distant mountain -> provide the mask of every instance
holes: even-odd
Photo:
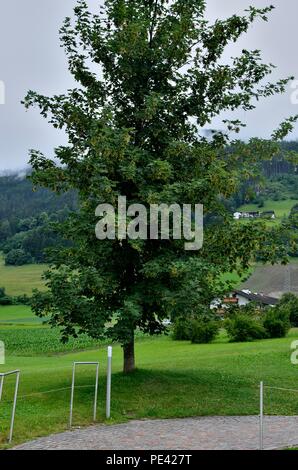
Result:
[[[76,210],[77,206],[77,197],[75,192],[69,192],[58,196],[54,193],[46,189],[34,189],[31,182],[27,177],[29,173],[26,170],[15,173],[6,173],[0,177],[0,250],[4,255],[5,263],[9,265],[18,265],[34,263],[42,263],[46,261],[46,249],[55,246],[66,244],[53,229],[50,222],[61,221],[66,219],[70,211]]]
[[[17,173],[0,176],[0,221],[7,220],[11,223],[12,232],[14,232],[13,227],[15,219],[31,217],[35,217],[44,212],[50,214],[64,209],[75,210],[77,206],[77,198],[75,193],[71,192],[58,196],[54,193],[46,189],[41,188],[34,191],[31,181],[27,179],[28,172],[25,170]]]

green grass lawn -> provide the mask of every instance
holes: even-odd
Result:
[[[18,305],[16,306],[0,306],[0,340],[4,342],[7,350],[8,354],[16,356],[25,356],[52,355],[57,353],[61,353],[84,350],[99,346],[99,342],[91,339],[86,335],[82,335],[77,339],[72,339],[66,344],[61,343],[61,336],[58,328],[51,329],[44,318],[38,318],[32,313],[31,308],[27,306]]]
[[[187,342],[174,342],[170,337],[150,338],[139,340],[136,345],[136,353],[138,370],[133,374],[126,376],[122,375],[122,352],[119,346],[114,346],[112,390],[112,423],[135,418],[162,418],[213,415],[245,415],[258,413],[258,385],[261,379],[268,385],[297,389],[297,368],[290,363],[290,345],[292,340],[298,338],[298,330],[292,330],[288,338],[277,340],[270,340],[239,344],[229,344],[224,333],[215,343],[208,345],[192,345]],[[76,361],[100,361],[99,421],[104,422],[106,353],[105,346],[101,345],[94,350],[51,355],[18,355],[8,352],[6,365],[1,367],[2,371],[21,368],[20,392],[17,410],[14,443],[65,430],[68,420],[72,363]],[[91,386],[76,390],[75,403],[75,425],[91,424],[94,371],[84,367],[78,371],[77,385]],[[298,414],[298,394],[289,392],[265,391],[265,413],[276,414]],[[13,390],[13,378],[7,380],[4,397],[0,408],[2,417],[1,424],[2,447],[5,447],[5,433],[9,425],[9,413]],[[53,389],[58,391],[50,393],[42,393]],[[0,335],[6,330],[4,326],[0,331]]]
[[[257,211],[262,212],[271,210],[275,211],[276,217],[275,223],[281,221],[284,217],[288,217],[292,208],[296,204],[298,204],[298,200],[290,199],[282,200],[278,201],[268,200],[265,201],[264,207],[260,208],[255,204],[249,204],[243,205],[238,209],[243,212],[248,211]],[[267,222],[274,223],[274,221],[269,221]]]
[[[253,343],[229,344],[224,332],[212,345],[193,345],[188,342],[174,342],[170,337],[150,338],[139,334],[136,346],[137,372],[127,376],[122,375],[122,350],[117,344],[114,348],[112,390],[112,423],[125,421],[130,419],[183,417],[211,415],[241,415],[258,414],[259,399],[258,386],[260,380],[272,386],[298,389],[297,375],[298,369],[290,363],[291,341],[298,338],[298,330],[292,330],[287,339],[259,341]],[[100,361],[100,383],[98,413],[98,422],[104,422],[105,399],[106,343],[95,342],[86,336],[62,345],[58,329],[51,330],[43,320],[35,317],[28,306],[8,306],[0,308],[0,340],[4,341],[6,348],[6,364],[0,367],[1,372],[19,368],[21,372],[21,378],[15,426],[14,444],[67,429],[69,408],[71,377],[73,361]],[[83,367],[78,370],[77,384],[85,387],[76,389],[75,400],[74,425],[87,425],[92,423],[92,404],[95,374],[91,367]],[[276,391],[265,389],[265,412],[269,414],[298,414],[298,393]],[[0,405],[0,448],[7,448],[6,437],[8,432],[13,390],[13,377],[6,379],[3,399]],[[238,281],[237,275],[228,275],[229,280]]]
[[[0,328],[4,325],[41,325],[43,322],[43,320],[35,316],[32,312],[30,306],[18,305],[14,305],[10,306],[0,306]]]
[[[26,294],[31,296],[32,290],[36,288],[40,290],[44,290],[44,282],[41,278],[42,274],[48,266],[44,265],[35,265],[37,264],[14,267],[16,266],[5,266],[3,257],[0,255],[0,287],[5,287],[7,294],[13,296],[21,295]]]

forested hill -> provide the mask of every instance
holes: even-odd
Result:
[[[54,193],[48,190],[40,188],[33,190],[33,186],[30,180],[25,177],[19,177],[16,175],[0,176],[0,249],[4,254],[6,264],[13,265],[20,265],[30,263],[41,263],[46,261],[45,253],[45,249],[51,247],[63,242],[53,230],[50,222],[64,220],[67,216],[69,212],[75,210],[77,206],[77,198],[75,193],[71,192],[58,196]]]
[[[298,153],[298,141],[285,141],[280,144],[281,151],[279,155],[278,155],[270,161],[263,162],[263,172],[265,177],[269,178],[273,178],[283,174],[297,174],[297,167],[295,166],[285,159],[285,152],[294,152]]]
[[[74,210],[76,206],[76,197],[74,193],[68,193],[58,196],[54,193],[42,188],[38,188],[35,192],[33,188],[31,181],[25,177],[20,177],[17,175],[12,175],[10,176],[0,176],[0,221],[7,220],[12,222],[16,219],[37,216],[43,212],[52,213],[64,209]]]
[[[0,250],[4,255],[6,265],[18,265],[30,263],[42,263],[47,261],[45,249],[65,243],[53,230],[51,222],[64,220],[68,215],[69,211],[75,210],[77,206],[77,198],[75,193],[71,192],[58,196],[54,193],[45,189],[39,188],[34,192],[32,182],[27,178],[16,175],[0,176]],[[291,151],[298,152],[298,141],[282,143],[280,153],[272,161],[264,163],[262,170],[265,177],[265,185],[260,192],[259,182],[250,181],[244,182],[237,194],[226,203],[232,213],[241,205],[248,202],[254,202],[261,207],[264,203],[264,199],[280,200],[285,199],[298,199],[298,175],[297,168],[285,159],[285,153]]]
[[[72,210],[76,208],[77,200],[75,193],[69,193],[58,196],[54,193],[42,188],[33,192],[33,186],[29,179],[23,176],[20,178],[17,174],[8,176],[0,176],[0,222],[7,220],[10,222],[13,233],[15,221],[21,218],[34,217],[38,216],[43,212],[50,214],[65,209]],[[292,175],[296,173],[296,168],[284,159],[284,152],[293,151],[298,152],[298,141],[290,141],[281,143],[281,151],[279,155],[271,161],[263,163],[263,173],[268,178],[276,177],[285,174],[290,174]]]

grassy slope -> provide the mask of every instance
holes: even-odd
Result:
[[[263,293],[278,297],[287,292],[291,292],[298,293],[298,272],[297,265],[298,261],[296,258],[292,258],[289,266],[273,265],[257,265],[252,268],[250,273],[251,275],[242,285],[240,278],[237,284],[241,284],[241,287],[256,292],[263,292]],[[276,214],[276,220],[270,220],[266,221],[268,226],[273,226],[280,223],[283,218],[288,216],[293,206],[298,203],[298,201],[293,199],[288,199],[279,201],[267,200],[265,202],[264,207],[260,208],[254,204],[247,204],[240,207],[239,210],[244,211],[261,211],[274,210]],[[250,223],[250,219],[242,219],[240,223]]]
[[[119,346],[114,347],[113,370],[112,423],[134,418],[180,417],[184,416],[258,414],[258,382],[264,380],[265,384],[293,388],[297,388],[297,368],[290,363],[290,342],[298,337],[298,331],[292,330],[291,338],[230,345],[224,335],[212,345],[192,345],[186,342],[175,342],[166,337],[140,340],[136,346],[138,372],[128,376],[122,375],[122,352]],[[7,344],[6,366],[0,366],[2,371],[20,368],[22,373],[16,419],[15,434],[15,443],[66,429],[68,420],[72,361],[101,360],[99,412],[99,421],[104,421],[105,366],[106,362],[105,346],[101,345],[92,350],[66,353],[58,341],[58,334],[39,324],[40,320],[33,317],[27,307],[5,307],[0,310],[0,333]],[[45,266],[26,266],[18,268],[7,268],[0,263],[0,285],[6,286],[8,294],[15,295],[25,293],[30,294],[32,287],[43,287],[40,275]],[[298,394],[289,392],[267,391],[265,396],[266,414],[298,414]],[[75,412],[75,424],[91,424],[93,389],[91,387],[76,389]],[[6,383],[1,410],[0,445],[5,446],[5,436],[8,430],[13,390],[13,379],[9,378]],[[82,368],[78,373],[78,385],[90,385],[94,383],[94,372],[89,368]],[[266,204],[264,210],[275,210],[280,218],[296,203],[282,201],[278,208],[275,202]],[[92,346],[84,342],[72,345],[69,349],[82,349]],[[61,388],[68,389],[45,394],[40,392]]]
[[[187,342],[174,342],[168,337],[140,339],[136,345],[138,372],[126,377],[122,374],[122,352],[119,346],[114,347],[113,369],[112,422],[119,422],[134,418],[160,418],[211,415],[258,414],[258,383],[262,379],[266,384],[291,388],[297,388],[297,368],[290,363],[290,345],[292,340],[298,338],[298,331],[292,330],[290,338],[239,344],[229,344],[224,334],[212,345],[192,345]],[[21,378],[15,430],[15,443],[67,429],[68,420],[72,361],[99,360],[101,372],[98,421],[104,421],[105,368],[106,362],[105,346],[99,343],[95,350],[95,344],[87,338],[64,347],[59,341],[59,333],[39,323],[27,307],[0,307],[0,339],[4,340],[7,348],[5,366],[0,366],[1,371],[21,368]],[[297,394],[289,392],[267,391],[265,401],[267,414],[296,414],[298,410]],[[75,424],[91,424],[93,389],[89,388],[77,388],[75,398]],[[6,380],[1,408],[0,447],[6,447],[5,438],[8,430],[13,392],[13,377]],[[94,385],[94,370],[84,367],[78,371],[77,385]],[[50,393],[42,393],[50,390],[57,390]]]
[[[258,413],[258,382],[263,379],[267,385],[297,388],[297,368],[290,363],[290,346],[292,339],[298,338],[298,331],[292,330],[290,338],[239,344],[229,344],[223,335],[216,343],[209,345],[192,345],[187,342],[175,342],[166,337],[139,341],[136,346],[137,363],[140,370],[128,377],[121,374],[122,360],[121,348],[117,345],[114,349],[113,367],[112,422],[118,422],[133,418],[162,418],[207,415],[241,415]],[[72,361],[99,360],[101,365],[99,411],[99,420],[104,421],[105,366],[106,362],[105,347],[96,350],[51,357],[22,357],[8,356],[6,365],[1,370],[21,369],[20,397],[17,410],[15,434],[15,443],[66,429],[68,417],[70,390],[44,394],[39,393],[52,389],[58,389],[70,386]],[[298,404],[297,394],[289,392],[267,391],[265,399],[266,413],[275,414],[297,414]],[[81,388],[76,391],[75,416],[75,424],[87,424],[91,422],[93,388]],[[1,408],[4,413],[3,431],[7,429],[9,421],[9,404],[5,401],[12,398],[12,379],[8,379],[6,385],[4,400]],[[77,385],[90,385],[94,383],[94,372],[84,366],[78,373]]]
[[[45,323],[45,319],[38,318],[32,312],[29,306],[2,306],[0,309],[0,340],[4,342],[7,353],[16,356],[25,356],[52,355],[56,353],[61,353],[84,350],[97,347],[100,342],[90,339],[87,335],[83,335],[76,339],[72,339],[66,344],[61,343],[61,336],[58,328],[52,329]]]
[[[44,289],[44,283],[41,278],[42,274],[46,268],[46,265],[28,265],[16,267],[12,266],[5,266],[4,261],[2,256],[0,256],[0,286],[5,287],[8,295],[16,296],[24,294],[31,295],[32,293],[32,289],[36,288],[42,290]]]
[[[0,327],[4,325],[38,325],[42,324],[43,320],[35,316],[32,312],[30,306],[18,305],[11,306],[0,306]]]
[[[297,259],[293,258],[289,264],[285,266],[281,265],[257,265],[253,273],[246,281],[242,283],[241,288],[249,289],[253,292],[261,292],[268,295],[272,295],[274,297],[280,297],[283,293],[290,292],[298,294],[298,268]]]
[[[253,204],[248,204],[244,205],[239,208],[240,211],[258,211],[262,212],[271,210],[275,211],[277,219],[279,221],[284,217],[289,215],[291,210],[294,205],[298,203],[298,202],[297,200],[289,199],[286,200],[276,201],[270,200],[266,200],[264,206],[265,207],[259,208],[257,205]]]

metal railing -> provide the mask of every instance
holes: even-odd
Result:
[[[10,443],[12,442],[14,426],[17,401],[19,384],[20,374],[20,370],[14,370],[16,371],[12,371],[4,373],[0,373],[0,400],[1,402],[2,398],[4,382],[5,377],[11,376],[12,375],[16,375],[16,379],[15,386],[13,404],[11,419],[10,423],[9,442]]]
[[[10,422],[10,428],[8,442],[12,442],[14,427],[17,403],[17,400],[26,399],[30,397],[70,390],[70,403],[69,426],[72,427],[75,389],[90,388],[95,387],[93,409],[93,420],[96,421],[97,415],[98,390],[99,388],[99,362],[91,362],[74,362],[72,370],[72,382],[70,387],[64,387],[42,391],[34,392],[20,396],[18,396],[20,376],[20,370],[16,370],[4,373],[0,373],[0,402],[2,401],[5,378],[9,376],[16,375],[16,379],[12,405],[12,412]],[[85,365],[92,365],[96,366],[95,385],[76,385],[75,382],[77,366],[82,366]],[[111,412],[111,384],[112,362],[112,347],[108,347],[107,377],[106,382],[106,418],[110,420]]]

